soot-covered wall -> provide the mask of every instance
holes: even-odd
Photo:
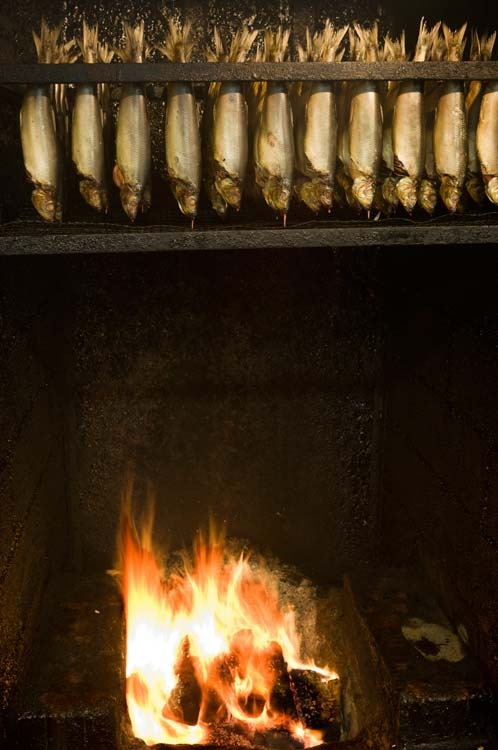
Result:
[[[37,626],[47,584],[51,576],[63,576],[69,559],[70,535],[68,522],[62,412],[64,400],[58,375],[57,306],[53,306],[54,282],[43,269],[47,260],[0,258],[0,601],[0,739],[2,735],[2,714],[23,671],[34,631]]]
[[[157,489],[157,526],[159,538],[175,547],[190,542],[197,528],[206,525],[210,513],[233,534],[300,566],[318,580],[330,580],[344,568],[372,558],[378,543],[378,431],[381,408],[381,301],[377,281],[377,252],[371,251],[249,251],[60,259],[64,265],[67,326],[65,371],[68,392],[72,394],[68,427],[71,502],[77,559],[82,566],[104,569],[112,563],[121,498],[127,466],[134,465],[139,489],[150,480]]]
[[[443,248],[413,248],[385,252],[387,354],[386,361],[386,420],[383,459],[383,546],[394,562],[405,564],[421,558],[437,590],[456,624],[464,625],[475,650],[491,672],[498,679],[498,257],[496,248],[447,247]]]

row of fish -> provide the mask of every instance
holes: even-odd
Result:
[[[324,81],[287,84],[276,81],[252,83],[248,88],[241,82],[210,83],[201,124],[192,85],[185,81],[167,83],[164,143],[167,178],[181,211],[194,222],[202,183],[215,210],[221,216],[240,207],[244,190],[255,198],[261,198],[285,219],[294,195],[314,212],[331,209],[334,203],[391,214],[400,203],[410,213],[417,204],[432,214],[440,197],[449,211],[462,210],[465,193],[479,204],[487,198],[498,204],[498,82],[472,82],[404,80],[391,82],[369,80],[338,83]],[[122,207],[132,221],[151,204],[151,137],[145,86],[132,82],[122,86],[114,137],[109,85],[85,83],[77,85],[71,114],[65,85],[30,85],[25,92],[20,115],[22,148],[28,178],[33,185],[32,203],[46,221],[61,221],[63,211],[65,162],[69,153],[77,171],[81,195],[95,210],[108,211],[110,158],[115,151],[113,181],[119,189]],[[39,63],[74,62],[80,55],[85,63],[110,62],[116,53],[124,62],[142,63],[149,55],[142,23],[135,27],[124,24],[125,46],[115,50],[98,40],[98,29],[83,24],[82,39],[64,44],[60,40],[60,28],[50,29],[43,21],[40,35],[33,33]],[[328,20],[319,33],[307,32],[305,45],[297,47],[300,61],[341,61],[348,36],[350,58],[360,61],[407,60],[404,36],[379,43],[377,27],[335,28]],[[441,23],[429,30],[422,19],[413,61],[463,59],[466,25],[456,32]],[[243,26],[226,46],[215,28],[213,46],[207,50],[208,61],[246,62],[259,33]],[[170,21],[164,44],[157,48],[170,61],[189,62],[193,49],[189,25]],[[287,59],[290,31],[280,28],[275,32],[267,30],[254,60],[280,62]],[[472,35],[471,59],[490,60],[495,37]]]

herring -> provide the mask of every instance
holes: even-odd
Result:
[[[190,218],[193,226],[197,214],[199,197],[201,186],[201,144],[197,106],[191,83],[179,81],[168,83],[165,122],[165,149],[166,171],[174,196],[182,213]],[[191,39],[191,24],[187,21],[183,26],[170,19],[168,32],[163,46],[158,49],[171,61],[186,62],[190,60],[193,47]]]
[[[62,217],[62,161],[63,157],[60,139],[57,130],[57,120],[53,102],[53,91],[50,86],[43,84],[34,84],[27,87],[23,99],[20,114],[20,123],[21,141],[24,163],[28,179],[33,185],[31,199],[35,208],[43,219],[48,222],[60,221]],[[33,36],[39,63],[50,63],[56,61],[56,46],[60,31],[60,27],[51,30],[42,18],[40,36],[33,32]]]
[[[265,200],[270,207],[283,215],[284,227],[285,225],[293,188],[294,168],[294,142],[292,113],[286,84],[278,81],[269,81],[263,90],[254,139],[254,153],[255,179],[263,194]],[[291,32],[280,27],[274,34],[270,29],[265,33],[264,46],[265,61],[280,62],[284,60]]]
[[[206,111],[207,119],[204,131],[205,148],[204,152],[207,156],[207,172],[206,183],[212,204],[219,214],[224,215],[229,205],[236,210],[240,209],[248,162],[248,109],[242,86],[240,82],[224,82],[210,84]],[[225,52],[218,28],[214,30],[214,50],[208,49],[208,60],[213,61],[244,62],[258,33],[245,26],[232,39],[229,52]]]
[[[355,82],[352,92],[349,125],[349,144],[350,158],[349,173],[353,180],[352,193],[361,207],[370,212],[373,203],[382,156],[382,127],[383,119],[378,82],[368,81]],[[365,29],[356,24],[355,30],[358,37],[356,58],[372,62],[378,60],[378,29],[376,24],[372,29]]]
[[[297,176],[295,186],[296,195],[316,214],[324,208],[330,211],[332,207],[334,181],[336,165],[338,130],[335,87],[333,82],[322,81],[299,85],[294,102],[295,135]],[[347,27],[335,30],[330,21],[326,20],[323,31],[312,36],[307,29],[307,45],[305,50],[301,45],[298,49],[300,61],[308,60],[326,62],[341,61],[345,50],[339,51],[339,47],[347,31]],[[324,132],[328,135],[324,139]]]
[[[436,170],[440,181],[440,195],[445,205],[450,212],[454,213],[459,207],[465,182],[467,167],[467,125],[465,105],[465,96],[463,82],[450,80],[444,83],[441,88],[436,108],[434,127],[434,154]],[[443,32],[446,50],[446,59],[450,61],[461,61],[465,44],[464,38],[467,24],[463,25],[459,31],[453,32],[443,23]]]
[[[132,222],[136,220],[139,210],[145,212],[150,207],[151,197],[151,152],[150,129],[144,85],[135,83],[127,83],[123,87],[117,118],[116,145],[116,162],[113,173],[114,182],[119,188],[122,207]],[[147,55],[147,49],[144,40],[144,21],[134,28],[124,22],[125,44],[124,50],[115,50],[125,62],[141,63]]]
[[[78,84],[76,92],[72,118],[72,158],[79,177],[79,191],[88,204],[97,210],[107,212],[108,208],[108,198],[105,169],[106,163],[104,138],[103,115],[99,99],[97,85],[90,83]],[[78,43],[85,63],[94,63],[100,60],[98,37],[98,26],[90,27],[83,20],[83,38]]]

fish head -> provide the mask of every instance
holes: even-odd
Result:
[[[321,181],[316,184],[316,193],[319,199],[321,206],[327,210],[330,211],[332,207],[334,195],[333,194],[333,187],[329,184]]]
[[[397,182],[395,177],[388,177],[383,180],[382,186],[382,195],[384,199],[389,206],[394,209],[398,206],[399,200],[396,189]]]
[[[436,209],[438,198],[437,190],[433,182],[426,179],[421,181],[418,193],[418,200],[420,207],[430,215],[432,215]]]
[[[363,209],[370,210],[372,206],[375,194],[376,187],[374,178],[369,176],[364,176],[354,179],[352,187],[352,192],[355,199]]]
[[[141,207],[142,199],[142,189],[138,187],[133,187],[126,184],[120,188],[120,195],[122,206],[124,210],[132,222],[134,222]]]
[[[300,201],[302,201],[313,213],[318,214],[322,207],[320,197],[317,193],[315,186],[311,180],[304,178],[300,178],[295,185],[295,191]]]
[[[216,181],[216,187],[223,198],[230,206],[238,211],[240,209],[242,196],[242,190],[241,185],[228,176]]]
[[[58,204],[57,197],[54,191],[46,188],[38,187],[33,190],[31,197],[33,205],[43,219],[48,222],[53,222],[57,220],[58,216]]]
[[[409,176],[405,176],[398,181],[396,185],[396,193],[399,200],[407,212],[410,213],[414,210],[417,202],[417,181]]]
[[[291,196],[291,186],[279,178],[277,178],[267,181],[263,188],[263,194],[267,203],[271,208],[280,213],[287,213],[289,207]]]
[[[461,188],[453,178],[447,175],[444,175],[441,180],[440,193],[442,199],[449,212],[454,213],[456,212],[460,204],[462,191]]]
[[[224,199],[219,193],[212,181],[207,181],[206,179],[205,185],[206,191],[211,202],[213,208],[216,212],[220,218],[224,218],[227,212],[228,208],[227,202]]]
[[[486,192],[481,177],[476,174],[468,177],[466,184],[466,189],[468,194],[475,203],[481,205],[485,202],[486,196]]]
[[[178,181],[173,184],[173,190],[180,209],[183,214],[191,218],[195,218],[197,216],[199,192],[191,186],[181,181]]]
[[[108,203],[107,192],[103,187],[98,185],[93,180],[81,180],[79,186],[80,192],[87,203],[98,211],[107,213],[108,207]]]
[[[493,202],[494,204],[498,205],[498,177],[492,177],[486,185],[486,195],[488,196],[489,200]]]

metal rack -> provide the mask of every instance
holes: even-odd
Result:
[[[257,213],[253,216],[237,217],[224,223],[201,215],[194,231],[178,217],[166,223],[133,226],[122,221],[115,223],[99,220],[85,222],[69,221],[60,226],[51,226],[32,220],[19,220],[0,225],[0,255],[29,254],[80,253],[254,249],[262,248],[388,246],[459,244],[498,244],[498,213],[489,205],[484,212],[460,216],[442,215],[438,218],[414,220],[402,217],[378,222],[345,218],[341,215],[307,221],[292,217],[287,228],[270,223],[268,216]],[[60,83],[103,82],[118,85],[129,82],[162,84],[180,80],[200,83],[227,80],[249,81],[266,80],[294,81],[311,80],[401,80],[405,79],[444,80],[498,80],[498,62],[449,62],[310,63],[178,63],[150,62],[139,64],[8,64],[0,65],[0,87],[34,83]]]

